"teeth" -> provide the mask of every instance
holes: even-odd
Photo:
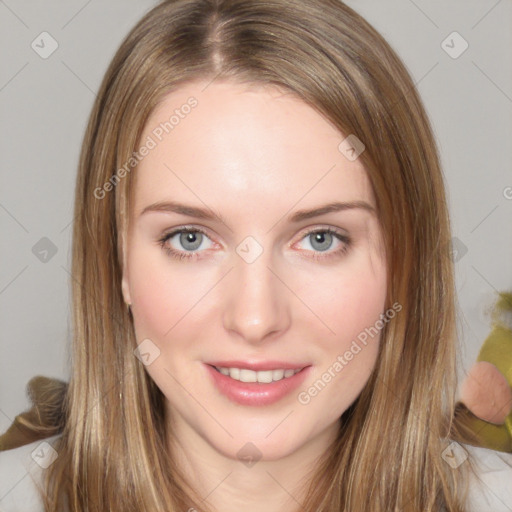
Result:
[[[297,368],[296,370],[290,369],[285,370],[283,369],[270,370],[266,371],[255,371],[247,369],[231,368],[222,368],[216,367],[216,369],[225,375],[242,382],[251,382],[268,383],[278,381],[292,376],[302,370]]]

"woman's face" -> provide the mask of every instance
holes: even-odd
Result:
[[[332,439],[338,428],[337,420],[360,394],[377,360],[381,321],[386,295],[385,259],[372,190],[359,157],[340,143],[345,137],[311,107],[290,94],[269,86],[252,87],[231,82],[211,83],[191,83],[166,96],[147,123],[139,151],[140,162],[136,170],[134,199],[125,254],[123,292],[126,302],[131,303],[140,360],[167,400],[167,413],[179,440],[201,439],[212,449],[230,458],[240,458],[242,447],[269,461],[284,457],[323,437]],[[221,362],[240,369],[267,362],[266,370],[305,369],[290,379],[277,382],[244,384],[218,372],[210,365]],[[242,376],[279,379],[283,372],[237,372]],[[321,209],[329,204],[363,202],[367,207]]]

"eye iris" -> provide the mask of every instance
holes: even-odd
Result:
[[[180,234],[180,244],[188,250],[194,250],[198,248],[201,244],[202,238],[202,234],[197,232],[191,233],[193,232],[188,232]],[[193,246],[187,246],[187,243],[191,243]]]
[[[321,245],[321,247],[315,247],[315,243],[312,243],[312,246],[317,250],[321,251],[325,250],[329,248],[332,242],[332,236],[330,233],[326,232],[318,232],[313,234],[312,242],[319,242]]]

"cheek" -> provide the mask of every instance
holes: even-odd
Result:
[[[341,273],[329,288],[333,294],[317,294],[319,315],[332,332],[322,335],[311,332],[312,337],[315,341],[318,365],[317,372],[309,387],[299,396],[299,402],[306,405],[313,402],[318,410],[328,411],[325,421],[335,421],[357,399],[367,382],[376,364],[382,328],[386,324],[381,321],[381,315],[384,311],[386,292],[385,274],[376,274],[369,270],[364,271],[361,267],[360,272]],[[315,322],[316,333],[327,332],[321,322]]]
[[[129,269],[130,285],[133,301],[132,309],[138,339],[143,336],[162,340],[175,325],[199,299],[197,287],[193,280],[195,276],[185,272],[172,271],[172,266],[177,264],[168,260],[166,254],[155,254],[156,251],[147,251],[134,249],[131,254]]]
[[[346,334],[353,339],[368,328],[373,327],[384,311],[387,288],[387,278],[385,260],[382,256],[378,257],[374,247],[369,247],[362,257],[357,259],[349,272],[344,273],[338,289],[338,303],[342,309],[338,310],[337,314],[333,311],[339,327],[343,328]]]
[[[367,328],[374,325],[383,311],[385,300],[385,283],[375,280],[374,276],[368,275],[360,274],[357,276],[352,276],[343,281],[343,292],[338,295],[336,307],[332,307],[331,312],[332,317],[335,323],[334,329],[338,335],[344,338],[350,337],[351,339],[356,337]]]
[[[330,346],[341,349],[362,333],[368,328],[374,326],[384,309],[386,297],[386,272],[382,263],[373,261],[373,265],[363,257],[359,257],[352,260],[345,265],[340,265],[339,269],[313,274],[305,281],[303,281],[299,293],[314,313],[317,318],[312,324],[317,331],[322,331],[325,335],[317,337],[325,343],[325,348]]]

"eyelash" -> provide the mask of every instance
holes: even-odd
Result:
[[[340,248],[331,252],[309,251],[313,253],[312,259],[319,261],[341,256],[346,254],[351,246],[352,242],[351,238],[331,228],[322,228],[320,229],[315,229],[305,233],[302,239],[317,233],[327,233],[332,235],[345,244]],[[180,228],[165,234],[158,241],[158,243],[166,253],[169,256],[178,260],[198,258],[197,252],[190,252],[178,251],[166,246],[166,242],[174,236],[174,235],[182,233],[200,233],[206,236],[209,236],[206,232],[198,228],[186,228]]]

